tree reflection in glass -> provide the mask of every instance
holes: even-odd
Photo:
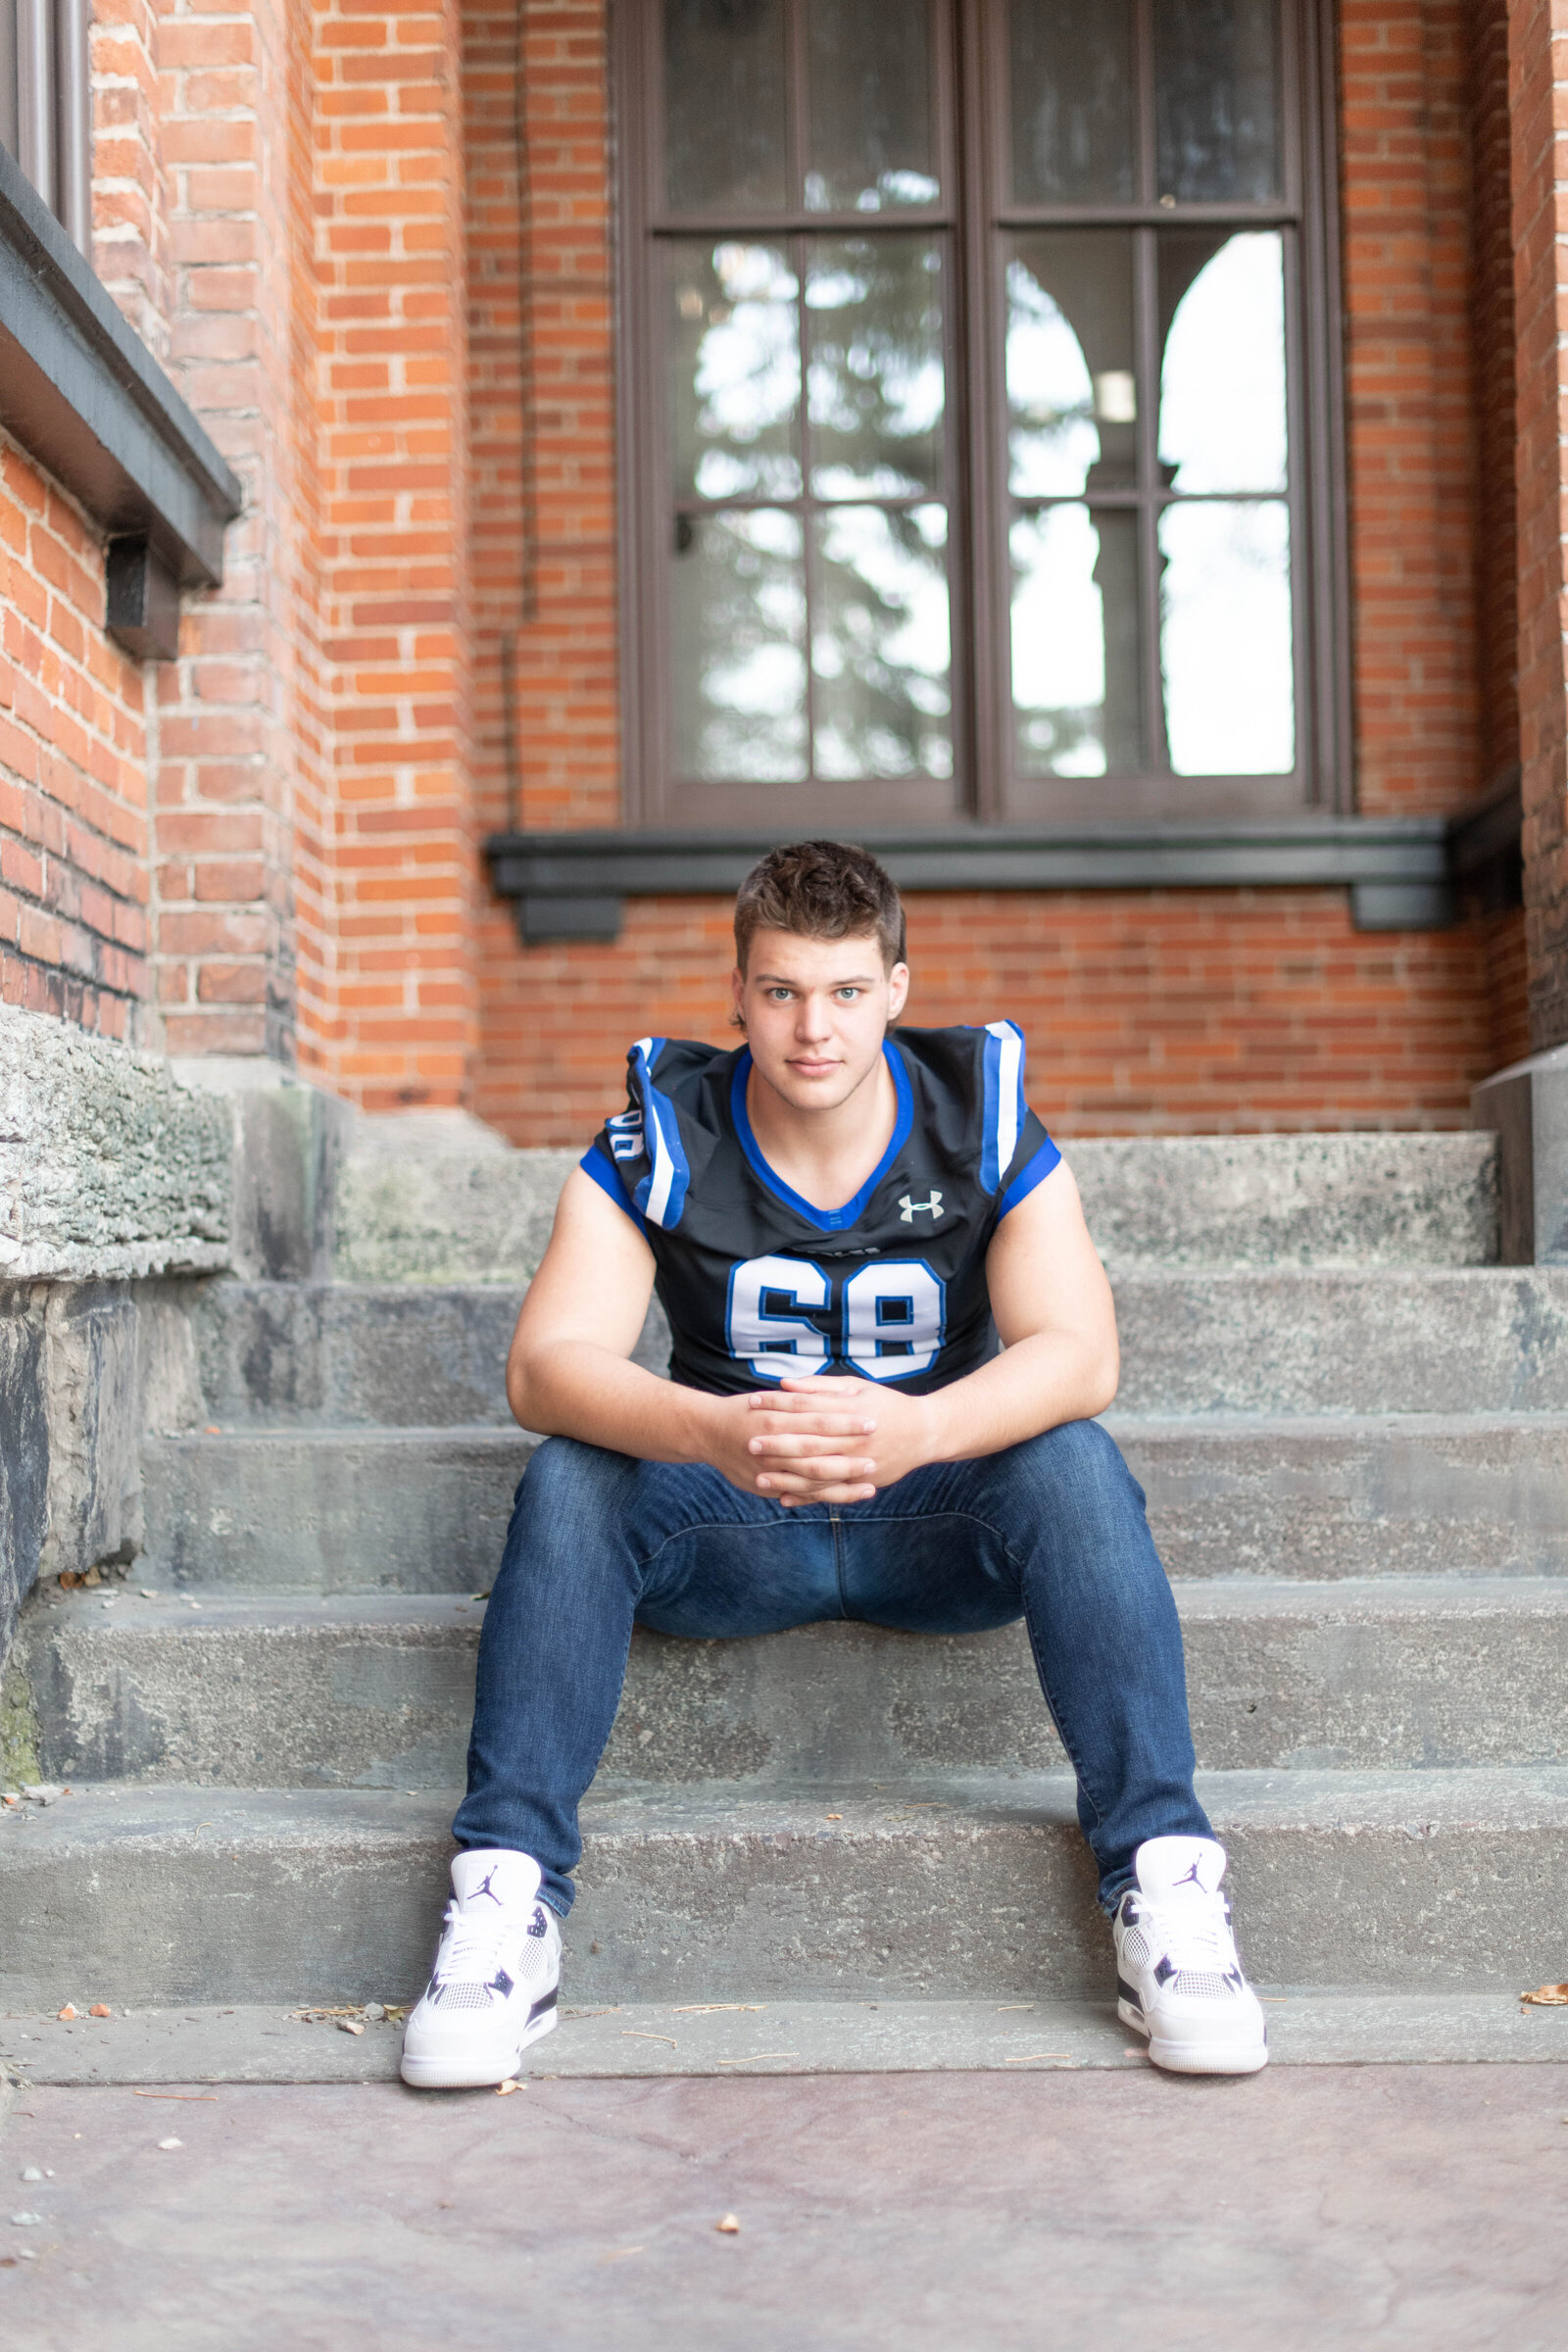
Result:
[[[1082,504],[1064,503],[1016,516],[1011,528],[1011,660],[1016,763],[1020,774],[1085,777],[1136,771],[1143,761],[1138,653],[1136,522],[1129,513],[1093,512]]]
[[[842,505],[819,513],[813,524],[812,656],[816,773],[828,778],[950,776],[953,768],[946,510],[937,505],[897,510]]]
[[[945,396],[940,252],[927,239],[899,235],[870,239],[810,241],[806,282],[810,489],[818,498],[895,497],[941,493]]]
[[[792,498],[802,485],[799,450],[800,366],[796,278],[780,246],[728,240],[717,244],[681,239],[666,250],[668,404],[676,496]]]
[[[671,617],[675,675],[671,716],[671,746],[677,773],[693,779],[799,780],[807,771],[805,566],[801,518],[788,511],[762,510],[675,517]]]

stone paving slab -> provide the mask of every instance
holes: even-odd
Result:
[[[568,2352],[920,2352],[951,2344],[987,2352],[1095,2352],[1110,2340],[1179,2352],[1303,2352],[1374,2344],[1384,2352],[1554,2352],[1568,2337],[1568,2072],[1559,2067],[1279,2067],[1241,2081],[1172,2079],[1142,2065],[1118,2070],[531,2082],[523,2095],[412,2093],[393,2083],[29,2089],[14,2095],[0,2145],[12,2191],[0,2220],[0,2337],[23,2352],[430,2351],[510,2352],[541,2340]]]
[[[526,2055],[523,2074],[544,2079],[633,2079],[687,2076],[860,2074],[1144,2067],[1148,2062],[1137,2037],[1118,2022],[1111,2002],[1012,2001],[622,2004],[600,2008],[564,2007],[561,2027]],[[371,2020],[353,2035],[329,2016],[255,2006],[124,2012],[106,2019],[0,2015],[0,2065],[21,2081],[37,2083],[326,2082],[395,2080],[402,2024]],[[1568,2064],[1568,2010],[1527,2008],[1509,1995],[1377,1995],[1312,1990],[1264,1991],[1274,2064]]]

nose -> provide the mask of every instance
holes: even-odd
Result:
[[[812,995],[806,995],[801,998],[797,1019],[797,1037],[801,1043],[814,1043],[824,1041],[832,1035],[830,1009],[825,1000]]]

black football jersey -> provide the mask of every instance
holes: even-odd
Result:
[[[898,1095],[895,1128],[883,1159],[853,1199],[830,1212],[809,1204],[767,1165],[747,1116],[750,1048],[726,1051],[698,1043],[645,1037],[630,1050],[627,1110],[610,1118],[580,1165],[642,1229],[657,1258],[656,1288],[673,1332],[671,1377],[711,1393],[742,1393],[784,1379],[817,1374],[865,1377],[919,1394],[941,1388],[991,1358],[997,1348],[984,1258],[1000,1220],[1057,1165],[1059,1154],[1024,1098],[1024,1037],[1011,1021],[979,1028],[901,1029],[883,1047]]]

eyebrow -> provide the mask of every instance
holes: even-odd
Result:
[[[754,976],[757,986],[785,986],[798,990],[803,983],[793,977],[763,972]],[[825,984],[830,990],[853,985],[865,987],[875,984],[872,975],[855,974],[833,979]]]

